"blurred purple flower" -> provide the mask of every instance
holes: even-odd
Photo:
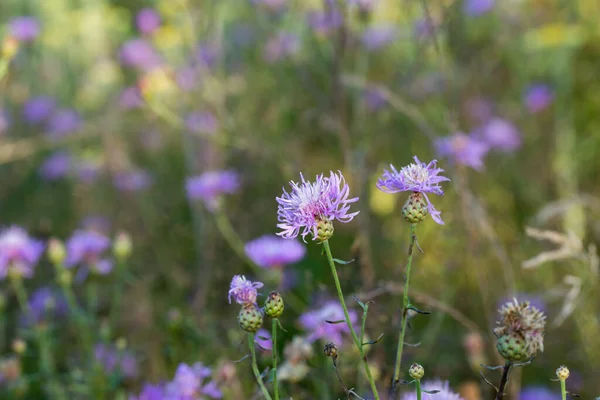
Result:
[[[70,154],[64,151],[58,151],[46,158],[39,170],[40,175],[46,180],[53,181],[61,178],[67,175],[70,169],[71,165],[71,158]]]
[[[78,179],[83,182],[87,184],[91,184],[95,182],[98,178],[101,172],[102,168],[101,164],[97,162],[85,160],[80,160],[82,161],[77,162],[75,167]]]
[[[234,194],[239,188],[240,184],[238,174],[233,171],[207,171],[201,175],[188,178],[186,182],[186,189],[187,195],[190,200],[202,200],[207,208],[211,211],[216,211],[219,205],[220,195],[227,194]]]
[[[41,241],[31,238],[23,228],[17,226],[13,226],[0,232],[0,279],[5,279],[10,269],[14,269],[19,275],[29,279],[33,276],[34,269],[44,251],[45,246]]]
[[[81,220],[80,226],[83,230],[94,231],[104,235],[108,234],[110,230],[110,222],[108,218],[100,215],[90,215]]]
[[[196,55],[196,60],[202,67],[210,69],[216,66],[219,59],[220,53],[219,49],[214,44],[210,43],[202,43],[198,48]]]
[[[123,350],[119,350],[114,346],[100,343],[95,346],[94,351],[96,361],[101,365],[106,374],[110,374],[119,373],[127,378],[135,378],[138,374],[138,365],[134,355],[131,352]]]
[[[256,264],[261,267],[266,268],[282,267],[286,265],[295,263],[303,258],[306,252],[306,247],[297,241],[284,239],[273,235],[265,235],[247,243],[245,246],[246,255]]]
[[[50,97],[41,96],[39,97],[31,98],[24,104],[23,109],[23,115],[26,120],[31,123],[39,123],[44,121],[51,115],[54,110],[56,106],[56,101]]]
[[[28,16],[14,17],[9,23],[10,35],[16,39],[23,42],[32,41],[37,38],[40,32],[40,28],[38,20],[34,17]]]
[[[155,385],[146,383],[142,388],[141,393],[137,396],[130,396],[128,400],[165,400],[165,388],[161,385]]]
[[[519,395],[519,400],[560,400],[561,398],[560,394],[555,390],[551,390],[546,387],[538,386],[531,386],[523,388]]]
[[[0,136],[4,134],[8,131],[8,129],[10,126],[10,119],[7,112],[4,109],[0,108]]]
[[[81,117],[77,111],[70,109],[59,109],[49,119],[47,127],[47,134],[50,140],[58,140],[77,130],[81,127],[82,123]]]
[[[320,218],[326,218],[332,221],[337,220],[343,223],[349,222],[360,212],[349,213],[351,203],[358,201],[358,197],[349,198],[349,186],[346,182],[341,172],[335,173],[330,171],[330,176],[326,177],[322,174],[316,176],[315,182],[306,181],[301,173],[301,183],[291,182],[292,190],[290,194],[284,189],[281,197],[275,197],[278,204],[278,228],[283,230],[276,234],[290,240],[296,237],[301,233],[303,239],[311,232],[315,241],[317,237],[317,226]]]
[[[495,0],[464,0],[463,9],[464,13],[470,16],[476,17],[492,11],[495,5]]]
[[[524,95],[524,102],[526,107],[530,113],[536,113],[541,111],[545,109],[553,103],[554,97],[554,92],[550,86],[543,84],[536,84],[527,88]]]
[[[128,171],[122,171],[118,173],[113,180],[114,186],[119,190],[125,192],[134,192],[141,191],[146,189],[153,183],[153,179],[151,175],[147,171],[141,170],[130,170]]]
[[[398,33],[396,27],[389,25],[383,25],[379,26],[374,26],[366,29],[362,36],[361,40],[363,44],[367,50],[372,51],[378,50],[392,43],[396,38]]]
[[[215,134],[219,128],[219,124],[217,119],[214,114],[208,111],[197,111],[190,114],[185,118],[185,122],[186,128],[190,131],[195,133],[208,134]]]
[[[413,31],[415,36],[420,39],[424,39],[433,36],[437,27],[434,21],[431,21],[427,18],[421,18],[416,20],[413,26]]]
[[[439,392],[434,394],[422,393],[422,400],[464,400],[461,396],[450,389],[448,381],[442,381],[437,379],[432,381],[426,381],[421,383],[421,389],[429,391],[438,390]],[[402,395],[401,400],[416,400],[417,396],[416,392],[406,393]]]
[[[265,350],[269,351],[272,350],[272,340],[271,335],[266,329],[262,328],[256,332],[255,339],[255,341],[258,347]]]
[[[512,152],[518,149],[521,144],[521,138],[517,129],[510,121],[499,118],[493,118],[481,128],[481,139],[485,141],[491,148],[506,152]]]
[[[151,34],[160,26],[161,22],[161,18],[158,12],[151,8],[143,8],[136,16],[136,25],[138,30],[143,34]]]
[[[445,157],[458,164],[468,166],[479,171],[484,168],[483,159],[490,149],[489,145],[477,139],[471,137],[463,133],[459,132],[450,136],[436,139],[434,145],[439,155]]]
[[[466,112],[471,120],[475,121],[479,123],[484,123],[488,121],[492,116],[493,112],[493,104],[488,100],[484,98],[480,97],[474,97],[467,100],[466,105]]]
[[[203,381],[211,374],[210,368],[204,367],[201,363],[197,363],[191,366],[181,363],[178,367],[173,380],[166,385],[165,391],[166,399],[188,400],[201,399],[205,396],[215,399],[219,399],[224,396],[214,381],[210,381],[204,385]]]
[[[270,63],[278,62],[295,54],[299,51],[300,43],[299,39],[296,35],[280,32],[275,35],[270,37],[264,47],[263,56],[265,60]]]
[[[184,91],[190,91],[194,89],[197,85],[199,80],[199,72],[197,68],[189,66],[180,68],[176,71],[175,76],[175,80],[180,89]]]
[[[337,10],[333,9],[328,11],[315,11],[309,12],[307,17],[309,26],[314,30],[316,34],[323,35],[327,35],[333,30],[338,28],[342,24],[343,20],[343,15]]]
[[[124,65],[138,68],[144,70],[150,70],[162,65],[162,60],[160,56],[152,45],[152,44],[145,40],[140,38],[130,40],[124,43],[121,48],[120,55],[121,60]]]
[[[437,160],[433,160],[428,164],[423,163],[414,155],[415,162],[404,167],[398,172],[393,165],[390,164],[391,172],[384,170],[383,174],[379,179],[376,186],[382,191],[388,193],[396,193],[404,191],[417,192],[423,194],[428,204],[428,210],[435,222],[439,224],[444,224],[441,218],[441,212],[437,211],[428,198],[427,193],[431,193],[439,195],[443,195],[443,191],[439,183],[450,180],[446,177],[439,174],[445,171],[436,167]]]
[[[380,89],[374,88],[368,88],[363,91],[363,97],[365,101],[368,108],[374,111],[382,108],[387,105],[387,101],[386,97]]]
[[[65,263],[66,267],[72,267],[78,264],[86,264],[90,266],[94,266],[102,259],[104,252],[110,248],[111,244],[110,239],[97,231],[89,230],[76,230],[66,243],[67,253],[67,257]]]
[[[311,343],[319,339],[323,339],[326,341],[332,341],[339,346],[343,346],[342,333],[349,333],[348,325],[344,323],[331,324],[325,321],[339,321],[345,319],[343,308],[337,301],[330,301],[317,309],[303,313],[299,318],[299,322],[303,329],[308,332],[307,340]],[[358,318],[357,313],[353,310],[349,310],[349,314],[350,320],[353,325],[357,322]]]
[[[230,285],[230,289],[228,293],[228,300],[230,304],[232,299],[239,304],[254,303],[255,305],[258,293],[257,289],[263,288],[264,284],[260,282],[252,282],[248,280],[242,275],[235,275],[232,280]]]
[[[66,299],[57,291],[50,287],[42,287],[37,289],[29,296],[28,301],[31,312],[31,321],[24,315],[21,316],[21,323],[25,326],[30,326],[33,324],[38,324],[49,320],[55,322],[67,315],[68,308]]]
[[[134,87],[128,87],[123,90],[119,98],[119,104],[121,108],[126,109],[131,109],[138,108],[144,104],[140,91],[138,87],[132,86]]]

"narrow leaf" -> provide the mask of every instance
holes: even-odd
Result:
[[[407,308],[420,314],[427,315],[432,313],[429,311],[424,311],[420,310],[415,307],[411,305],[408,307]]]
[[[364,311],[366,307],[367,307],[365,303],[363,303],[360,299],[359,300],[357,296],[354,295],[352,296],[354,299]]]
[[[283,327],[279,319],[276,319],[277,323],[279,327],[282,331],[287,332],[287,330],[283,328]]]
[[[429,394],[435,394],[440,392],[440,390],[423,390],[421,391]]]
[[[383,333],[381,334],[380,334],[378,338],[374,340],[363,343],[363,345],[372,345],[377,343],[381,340],[384,335]]]
[[[338,320],[334,321],[326,320],[327,323],[332,324],[337,324],[344,323],[347,321],[343,320]]]
[[[421,342],[413,343],[404,342],[404,345],[410,347],[419,347],[421,344]]]
[[[505,367],[503,366],[494,366],[494,367],[483,364],[480,364],[480,366],[492,371],[495,370],[502,369]]]
[[[341,260],[336,258],[334,258],[333,261],[338,264],[342,265],[346,265],[351,263],[355,261],[355,259],[352,259],[348,261]]]
[[[250,354],[246,354],[245,356],[238,360],[232,362],[236,363],[240,363],[242,362],[251,356]]]

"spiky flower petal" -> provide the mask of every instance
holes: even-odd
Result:
[[[256,303],[257,295],[257,289],[262,288],[264,285],[260,282],[252,282],[248,280],[242,275],[235,275],[231,281],[228,299],[231,304],[232,297],[238,304],[248,304],[246,303],[254,304]]]

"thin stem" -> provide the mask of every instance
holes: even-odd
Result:
[[[252,370],[264,396],[268,400],[272,400],[272,398],[264,385],[261,375],[258,369],[256,357],[255,346],[255,337],[254,333],[248,333],[248,341],[251,353],[252,363]]]
[[[369,304],[365,304],[363,312],[362,322],[360,336],[360,341],[361,349],[364,344],[364,339],[366,322]]]
[[[214,215],[218,230],[225,239],[233,251],[243,260],[249,265],[250,265],[255,273],[261,269],[253,262],[247,257],[244,248],[244,244],[236,232],[233,228],[229,220],[225,214],[221,211],[217,211]]]
[[[323,243],[323,244],[332,273],[339,299],[343,309],[346,321],[355,344],[360,353],[361,357],[367,377],[376,400],[380,399],[376,386],[369,367],[367,359],[364,353],[362,344],[359,339],[352,325],[344,298],[337,272],[329,244],[327,239]]]
[[[400,379],[401,363],[408,318],[407,318],[409,303],[409,295],[408,297],[409,290],[410,274],[413,256],[413,252],[416,239],[416,224],[411,224],[410,233],[410,240],[407,265],[405,273],[405,282],[403,294],[402,324],[399,335],[396,358],[394,373],[393,386],[395,386]]]
[[[94,277],[91,272],[89,278],[90,280],[86,286],[87,304],[91,315],[95,317],[98,301],[98,290],[97,284],[95,281]]]
[[[507,361],[505,365],[503,370],[503,374],[501,380],[495,400],[501,400],[504,394],[505,389],[507,384],[509,375],[512,365],[511,361]]]
[[[560,380],[561,390],[561,394],[562,400],[566,400],[567,398],[566,384],[566,380],[562,379]]]
[[[422,398],[422,392],[421,387],[420,380],[416,380],[416,388],[417,400],[421,400]]]
[[[273,375],[273,379],[274,399],[279,400],[278,382],[277,377],[277,326],[278,322],[277,318],[273,318],[272,321],[272,359]]]
[[[125,280],[126,262],[123,260],[119,260],[117,263],[117,269],[116,273],[117,277],[117,282],[115,286],[115,291],[114,291],[112,307],[110,314],[110,325],[112,332],[115,332],[118,324],[119,323],[121,306],[123,295]]]

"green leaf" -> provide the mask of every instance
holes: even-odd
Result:
[[[341,260],[336,258],[333,258],[333,261],[338,264],[342,265],[346,265],[351,263],[355,261],[355,259],[352,259],[348,261]]]
[[[429,394],[435,394],[440,392],[440,390],[422,390],[422,392]]]
[[[246,354],[245,356],[238,360],[232,362],[236,363],[240,363],[242,362],[251,356],[251,354]]]
[[[363,345],[370,345],[378,343],[383,337],[385,335],[382,333],[377,339],[363,343]]]
[[[361,301],[357,296],[354,295],[352,296],[354,299],[359,305],[363,310],[365,310],[367,306],[366,305],[366,304]]]
[[[326,320],[327,323],[332,324],[337,324],[344,323],[347,321],[343,320],[338,320],[334,321]]]

